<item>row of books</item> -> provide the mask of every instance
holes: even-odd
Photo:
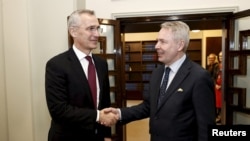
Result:
[[[140,64],[125,64],[125,71],[143,71],[143,70],[147,71],[151,71],[157,67],[159,65],[157,64],[142,64],[144,65]]]
[[[143,54],[142,56],[139,54],[126,54],[125,57],[125,61],[141,61],[139,60],[144,61],[156,61],[157,60],[157,56],[154,54]]]
[[[142,90],[140,89],[147,91],[149,88],[149,84],[146,84],[142,85],[138,83],[127,83],[125,84],[126,90]]]

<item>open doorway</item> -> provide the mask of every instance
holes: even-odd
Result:
[[[189,25],[191,30],[198,30],[196,29],[203,30],[225,30],[227,25],[226,21],[228,16],[229,16],[233,13],[231,12],[227,12],[223,13],[216,13],[196,14],[178,15],[162,16],[142,17],[122,18],[118,18],[119,22],[120,20],[121,34],[123,35],[127,33],[137,33],[154,32],[158,32],[160,28],[160,24],[166,21],[180,20],[185,22]],[[202,60],[203,59],[205,63],[206,61],[206,48],[202,54],[203,54]],[[220,50],[224,50],[222,48],[222,44],[225,40],[226,37],[221,37],[221,46]],[[124,68],[121,70],[126,70],[124,65]],[[125,45],[125,43],[122,44]]]
[[[202,60],[200,64],[205,68],[206,68],[207,61],[206,59],[208,54],[212,51],[216,51],[215,54],[217,54],[221,51],[223,50],[223,46],[225,46],[226,35],[225,32],[226,30],[228,17],[234,13],[232,12],[225,12],[223,13],[215,13],[195,14],[179,15],[153,16],[147,17],[149,16],[142,17],[138,17],[118,18],[116,19],[120,21],[120,31],[123,36],[123,46],[125,46],[125,42],[126,34],[141,33],[149,33],[158,32],[160,28],[160,24],[164,22],[165,21],[174,21],[179,20],[184,22],[188,24],[190,28],[191,31],[195,30],[206,31],[219,30],[218,36],[212,35],[203,36],[206,38],[201,40],[201,45],[202,43],[201,56],[200,55],[201,59]],[[207,33],[200,33],[203,34],[212,34],[209,32]],[[214,42],[214,38],[216,38],[216,42]],[[209,49],[205,48],[209,45]],[[141,34],[137,36],[137,37],[142,35]]]

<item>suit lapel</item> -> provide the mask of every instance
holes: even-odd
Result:
[[[96,71],[98,78],[98,79],[100,90],[101,93],[102,84],[104,83],[101,83],[103,80],[104,79],[102,73],[103,75],[102,70],[104,68],[100,67],[102,66],[100,61],[98,59],[93,53],[92,55],[95,65]]]
[[[80,81],[83,81],[88,82],[87,78],[82,67],[80,62],[75,53],[73,50],[73,48],[70,48],[69,51],[69,59],[74,69],[73,69],[76,73],[77,75],[82,76],[84,77],[80,77],[78,78],[82,80]]]
[[[165,66],[163,65],[155,72],[156,74],[154,80],[155,80],[152,84],[153,86],[151,87],[156,89],[152,91],[156,92],[155,96],[152,96],[153,99],[154,97],[153,102],[153,106],[156,110],[158,108],[157,103],[158,105],[158,100],[160,87],[162,79],[164,72],[164,70]]]
[[[158,109],[159,110],[175,92],[178,88],[183,80],[187,77],[190,71],[191,63],[189,59],[187,57],[186,59],[181,66],[175,76],[168,88],[166,92],[166,96],[162,99],[162,103]]]
[[[90,101],[93,101],[92,98],[91,92],[88,82],[87,78],[82,67],[80,62],[75,53],[73,50],[73,48],[70,48],[68,52],[69,52],[69,60],[71,64],[73,69],[71,69],[75,71],[75,75],[78,76],[77,78],[82,85],[83,87],[81,88],[85,89],[85,88],[89,90],[86,90],[90,92],[87,95]],[[94,106],[94,103],[93,104]]]

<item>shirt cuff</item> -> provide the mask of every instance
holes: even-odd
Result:
[[[100,121],[99,120],[99,110],[97,110],[97,113],[96,122]]]
[[[118,120],[122,120],[121,111],[118,107],[117,110],[118,110],[120,119]]]

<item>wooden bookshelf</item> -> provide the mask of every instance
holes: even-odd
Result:
[[[161,64],[158,60],[157,55],[155,49],[156,40],[152,40],[148,41],[135,41],[125,42],[124,50],[124,54],[125,74],[125,87],[126,99],[129,100],[142,100],[144,93],[145,95],[148,91],[149,86],[149,82],[152,72],[157,66]],[[201,49],[202,43],[201,39],[192,39],[194,40],[190,40],[190,43],[187,52],[187,54],[190,58],[192,60],[199,64],[201,64]]]

